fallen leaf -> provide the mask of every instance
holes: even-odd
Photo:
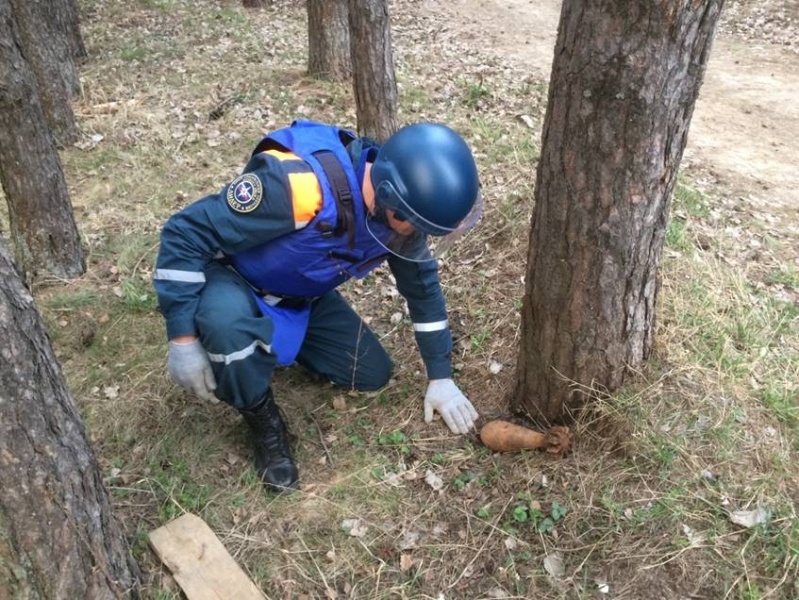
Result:
[[[432,470],[427,470],[425,478],[425,482],[435,491],[439,491],[444,488],[444,483],[442,478],[434,473]]]
[[[502,364],[496,361],[492,361],[489,366],[489,371],[493,374],[497,374],[502,370],[503,366]]]
[[[697,532],[687,525],[683,524],[683,531],[689,542],[690,547],[695,547],[701,545],[705,540],[704,536],[701,532]]]
[[[767,522],[772,514],[769,507],[761,506],[755,509],[746,511],[734,511],[729,514],[731,522],[746,528],[750,528]]]
[[[406,572],[413,567],[413,562],[412,555],[408,553],[400,555],[400,568],[402,572]]]
[[[103,393],[106,398],[111,399],[117,398],[119,395],[119,386],[109,386],[103,389]]]
[[[363,537],[368,531],[368,527],[362,524],[360,519],[354,518],[356,519],[345,519],[341,524],[341,528],[351,536],[354,537]]]
[[[333,398],[332,404],[334,409],[338,411],[346,411],[347,407],[346,399],[342,395],[338,395]]]
[[[415,548],[420,537],[420,533],[416,531],[408,531],[404,531],[398,544],[401,550],[409,550]]]
[[[552,577],[557,579],[562,578],[565,572],[561,556],[557,552],[546,556],[543,562],[546,572]]]

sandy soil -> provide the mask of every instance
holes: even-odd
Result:
[[[721,30],[716,38],[705,80],[695,111],[683,163],[683,168],[696,168],[708,173],[734,194],[771,211],[793,216],[799,205],[799,55],[795,48],[753,39],[761,36],[737,35]],[[422,4],[426,10],[447,14],[453,29],[467,34],[489,51],[549,77],[561,5],[558,0],[451,0],[448,4],[430,1]],[[799,15],[799,5],[788,9]]]

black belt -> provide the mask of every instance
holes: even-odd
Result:
[[[315,300],[315,297],[285,296],[261,292],[261,291],[253,289],[265,303],[270,306],[282,308],[299,309],[303,308]]]

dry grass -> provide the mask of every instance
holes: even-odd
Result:
[[[150,281],[160,226],[174,210],[230,181],[263,131],[301,116],[352,126],[354,115],[349,91],[304,77],[305,26],[302,2],[278,1],[261,12],[245,12],[232,2],[144,0],[131,4],[85,0],[84,36],[92,56],[83,70],[84,93],[77,107],[84,139],[63,155],[77,216],[89,248],[89,273],[78,282],[41,284],[36,293],[106,477],[115,505],[145,573],[147,598],[178,598],[180,592],[146,545],[146,532],[186,510],[202,515],[269,598],[726,598],[744,600],[799,597],[799,526],[796,522],[799,354],[795,229],[740,212],[724,191],[687,178],[678,193],[664,262],[657,355],[634,383],[582,416],[573,454],[561,461],[540,454],[492,455],[472,436],[455,438],[421,420],[422,369],[407,319],[392,325],[391,315],[404,310],[386,271],[344,290],[382,336],[398,366],[394,381],[380,393],[347,395],[291,368],[276,375],[275,390],[294,431],[303,489],[290,497],[265,496],[250,467],[244,426],[230,409],[199,404],[181,393],[164,377],[165,340]],[[456,340],[455,362],[460,383],[486,417],[506,413],[518,345],[518,323],[535,165],[546,84],[470,47],[432,18],[421,19],[418,1],[395,1],[395,38],[402,120],[442,119],[464,132],[478,152],[488,207],[483,223],[445,263],[442,271]],[[729,513],[758,506],[770,508],[770,522],[747,530],[731,523]]]

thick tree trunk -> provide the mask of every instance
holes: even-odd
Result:
[[[348,80],[352,73],[348,13],[348,0],[307,0],[308,26],[308,72],[311,76],[335,82],[343,82]]]
[[[65,146],[72,143],[79,137],[71,101],[80,88],[79,79],[74,59],[74,25],[69,19],[70,12],[69,3],[75,0],[10,0],[20,52],[35,74],[39,96],[48,125],[59,143]]]
[[[358,126],[358,132],[382,141],[397,130],[397,89],[393,62],[390,31],[390,21],[387,0],[349,0],[349,17],[353,79]]]
[[[137,568],[130,555],[126,541],[112,516],[109,502],[96,461],[31,296],[24,286],[9,257],[4,242],[0,239],[0,384],[0,558],[0,598],[95,599],[137,597]]]
[[[52,2],[53,9],[58,8],[56,19],[65,35],[69,46],[72,57],[78,65],[89,55],[85,47],[80,29],[80,8],[77,0],[64,0],[64,2]],[[73,95],[79,93],[80,89],[80,82],[78,80],[73,83],[77,84],[73,90]],[[77,76],[77,69],[75,73]]]
[[[629,2],[621,0],[565,0],[562,10],[543,133],[543,146],[538,168],[528,259],[528,274],[522,313],[521,342],[513,407],[541,422],[562,422],[594,394],[617,389],[628,373],[639,368],[652,350],[658,282],[657,276],[673,188],[723,0],[699,2]]]
[[[9,0],[0,0],[0,180],[9,206],[10,236],[18,266],[28,276],[49,275],[61,278],[77,277],[85,272],[85,263],[64,177],[54,140],[45,123],[45,119],[39,99],[35,77],[27,62],[20,52],[20,39],[15,28]]]

